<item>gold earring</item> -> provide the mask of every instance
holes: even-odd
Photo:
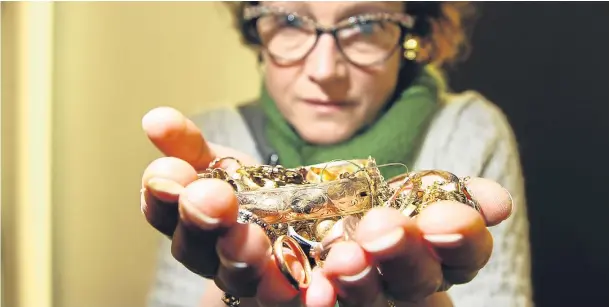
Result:
[[[404,49],[404,57],[409,60],[415,60],[420,51],[420,45],[419,40],[415,37],[411,35],[407,35],[405,38],[403,45]]]

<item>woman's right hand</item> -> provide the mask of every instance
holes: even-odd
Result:
[[[197,179],[197,171],[204,169],[217,157],[232,156],[246,164],[257,163],[253,158],[234,150],[207,142],[201,132],[194,123],[174,109],[164,107],[152,110],[144,116],[142,123],[144,131],[155,146],[165,155],[149,164],[142,177],[141,209],[148,222],[156,229],[172,239],[172,255],[181,263],[190,270],[206,278],[213,279],[220,289],[239,297],[255,297],[259,302],[272,304],[284,302],[294,299],[298,294],[281,274],[271,255],[271,243],[261,228],[254,224],[237,224],[238,204],[232,187],[226,182],[216,179]],[[228,160],[221,167],[236,167],[235,163]],[[297,269],[298,264],[295,259],[291,259]]]

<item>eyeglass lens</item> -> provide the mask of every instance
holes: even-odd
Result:
[[[359,65],[369,65],[386,59],[396,48],[401,36],[401,26],[389,21],[367,21],[340,28],[336,34],[338,48],[348,60]],[[263,45],[274,58],[286,62],[299,60],[306,56],[315,46],[317,39],[317,30],[315,24],[289,14],[272,14],[260,18],[257,23],[257,31]]]

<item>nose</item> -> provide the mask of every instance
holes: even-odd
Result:
[[[321,35],[316,45],[312,51],[307,57],[305,65],[305,71],[311,80],[317,83],[328,83],[344,77],[346,70],[342,57],[337,48],[336,43],[331,35],[324,34],[326,35]]]

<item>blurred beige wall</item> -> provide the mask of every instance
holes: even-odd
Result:
[[[96,2],[10,3],[2,2],[2,242],[5,307],[109,307],[129,307],[144,306],[148,287],[152,279],[159,235],[145,223],[139,208],[140,176],[146,165],[159,155],[141,132],[141,117],[151,108],[162,105],[171,106],[189,114],[250,99],[257,95],[259,78],[254,54],[240,45],[227,11],[221,3],[207,2]],[[25,99],[18,92],[37,93],[40,85],[27,78],[16,78],[24,73],[28,59],[23,56],[25,45],[16,43],[31,34],[24,29],[29,25],[44,32],[44,26],[22,13],[40,5],[47,5],[51,13],[50,49],[37,52],[49,52],[51,94],[39,99],[49,107],[50,145],[42,141],[31,146],[16,146],[28,138],[29,126],[41,136],[46,132],[45,123],[36,121],[35,114],[18,106]],[[48,202],[28,203],[39,189],[28,185],[33,176],[23,175],[30,160],[43,161],[42,178],[48,178],[49,193]],[[49,219],[52,240],[46,240],[44,227],[28,232],[37,205],[52,213]],[[17,248],[19,242],[37,242],[50,241],[50,247],[37,256]],[[49,267],[52,277],[48,280],[27,269],[26,260],[43,264],[47,258],[51,261]],[[50,287],[49,303],[27,299],[40,293],[45,284]],[[23,151],[37,146],[43,149],[23,159]]]

